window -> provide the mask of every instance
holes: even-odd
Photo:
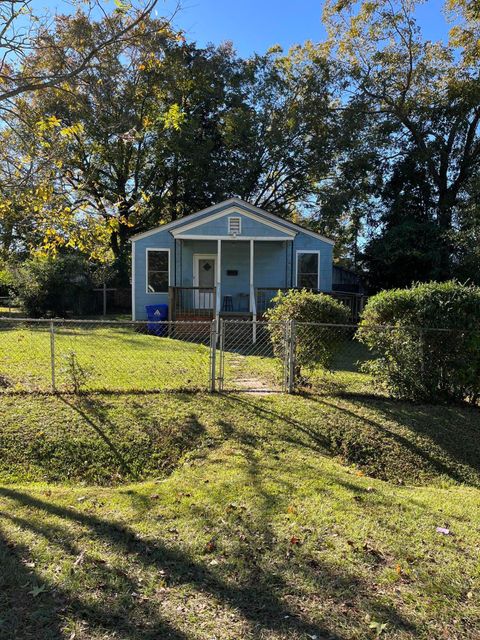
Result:
[[[297,252],[297,288],[315,289],[315,290],[319,288],[319,254],[318,250],[313,252]]]
[[[165,249],[147,249],[147,293],[163,293],[168,292],[169,280],[169,251]]]
[[[229,217],[228,220],[228,231],[229,235],[239,235],[241,232],[241,218],[239,217]]]

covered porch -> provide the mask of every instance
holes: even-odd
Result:
[[[169,289],[169,316],[171,320],[201,320],[217,318],[221,316],[254,319],[260,318],[278,289],[291,288],[294,276],[293,271],[292,242],[284,236],[279,238],[257,239],[211,239],[177,238],[175,242],[175,263],[174,283]]]
[[[357,321],[367,298],[359,293],[326,291],[320,287],[320,257],[315,257],[318,252],[310,250],[294,250],[294,243],[283,236],[279,238],[270,237],[266,239],[253,238],[247,239],[217,238],[176,238],[174,250],[174,266],[173,283],[168,290],[169,320],[203,321],[221,317],[254,320],[261,320],[265,312],[272,304],[272,300],[279,290],[285,291],[299,287],[305,287],[317,291],[323,291],[336,298],[349,307],[353,323]],[[306,261],[306,270],[300,276],[301,266],[300,255],[314,256],[316,261],[316,273],[308,273],[315,265],[309,268]]]

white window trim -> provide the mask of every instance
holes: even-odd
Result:
[[[145,251],[146,251],[145,273],[145,290],[147,295],[164,295],[168,294],[168,288],[166,292],[150,292],[148,289],[148,278],[149,268],[148,270],[149,263],[148,256],[149,252],[167,252],[168,256],[168,283],[167,287],[171,286],[170,270],[170,248],[154,247],[147,247]]]
[[[299,256],[301,254],[317,254],[318,256],[317,282],[317,290],[320,290],[320,250],[309,250],[296,250],[295,273],[295,287],[298,287],[298,276],[299,272],[298,268]]]
[[[232,235],[238,236],[236,235],[241,235],[242,231],[242,220],[241,216],[229,216],[228,219],[228,235]],[[238,231],[234,232],[231,229],[231,225],[232,221],[238,221]]]

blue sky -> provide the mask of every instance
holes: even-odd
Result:
[[[201,46],[211,42],[218,44],[227,40],[232,41],[240,55],[248,55],[254,52],[262,53],[274,44],[279,44],[285,48],[308,39],[319,41],[325,38],[325,32],[321,22],[322,0],[183,0],[183,6],[175,20],[176,25],[185,30],[188,38],[197,41]],[[425,37],[434,40],[445,37],[448,29],[442,12],[443,0],[430,0],[418,8],[418,19]],[[160,0],[158,7],[159,13],[171,11],[176,5],[175,0]]]
[[[279,44],[285,48],[308,39],[319,41],[325,38],[325,32],[321,22],[322,0],[181,0],[182,7],[175,19],[174,24],[185,31],[188,39],[196,41],[201,47],[209,43],[219,44],[225,41],[232,41],[239,55],[246,56],[254,52],[263,53],[272,45]],[[434,40],[445,37],[448,29],[442,12],[443,0],[429,0],[418,8],[418,21],[426,38]],[[44,7],[61,12],[65,11],[69,4],[52,0],[34,0],[35,8]],[[159,0],[157,11],[159,15],[170,15],[177,4],[177,0]],[[113,0],[104,0],[105,7],[114,6]]]

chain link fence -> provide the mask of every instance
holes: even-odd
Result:
[[[205,390],[210,388],[212,347],[212,322],[142,322],[9,319],[1,318],[0,323],[0,389],[31,392],[58,391],[72,392],[109,390],[130,391]]]
[[[394,394],[415,399],[439,394],[448,397],[475,397],[480,377],[480,333],[387,326],[360,328],[354,325],[331,325],[290,321],[273,323],[224,319],[201,322],[154,322],[47,320],[0,318],[0,391],[45,392],[122,391],[215,391],[288,392],[312,390],[317,393],[376,393],[383,384]]]
[[[288,323],[270,323],[220,319],[218,348],[219,352],[218,389],[222,391],[231,391],[278,392],[287,390],[286,359],[287,349],[277,350],[272,340],[272,327],[280,336],[286,345],[287,338]]]

